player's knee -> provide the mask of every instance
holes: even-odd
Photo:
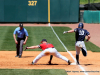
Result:
[[[76,52],[76,55],[79,55],[80,53],[81,52]]]

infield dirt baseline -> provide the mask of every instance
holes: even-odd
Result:
[[[54,56],[52,60],[52,65],[48,65],[49,56],[45,56],[39,60],[36,64],[37,65],[27,65],[31,63],[31,61],[42,51],[23,51],[23,55],[22,58],[18,59],[20,58],[15,58],[16,51],[0,51],[1,55],[0,53],[0,68],[3,69],[9,68],[10,69],[65,69],[67,71],[82,71],[78,66],[74,65],[69,65],[64,61],[58,58],[57,58]],[[88,50],[88,54],[87,58],[84,58],[81,53],[80,56],[82,59],[80,59],[81,64],[85,69],[86,71],[100,71],[100,67],[99,68],[100,63],[99,62],[100,60],[98,56],[100,55],[100,53],[96,53],[89,51]],[[73,60],[68,53],[69,52],[60,52],[60,54],[61,54],[69,59],[73,62],[74,62]],[[77,75],[81,74],[79,75],[84,75],[84,73],[80,74],[81,73],[76,73],[70,72],[72,73],[68,73],[68,75]],[[70,51],[74,56],[75,58],[75,51]],[[100,75],[100,72],[99,73],[95,72],[96,75]],[[88,74],[93,73],[91,72]],[[92,59],[93,57],[94,61]],[[97,63],[94,62],[96,61]],[[92,75],[95,73],[91,74]],[[95,56],[92,56],[93,55]],[[86,62],[87,61],[89,62]]]

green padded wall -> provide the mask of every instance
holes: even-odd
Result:
[[[5,5],[4,3],[5,9],[4,7],[4,12],[5,18],[4,16],[5,22],[26,22],[27,20],[26,21],[27,17],[27,5],[26,7],[27,3],[27,0],[5,0]]]
[[[50,21],[53,22],[78,22],[79,20],[79,0],[50,0]]]
[[[49,0],[51,1],[50,4],[50,21],[53,22],[69,22],[70,12],[70,0]]]
[[[99,24],[100,22],[100,11],[99,13]]]
[[[92,23],[92,17],[90,11],[84,11],[84,13],[83,18],[85,23]]]
[[[50,20],[50,22],[78,22],[79,14],[79,0],[50,0],[50,19],[48,16],[48,0],[0,0],[0,22],[48,22],[48,17]]]
[[[100,23],[100,11],[91,11],[87,10],[89,11],[84,11],[83,19],[85,23]]]
[[[36,6],[28,6],[27,9],[27,21],[30,22],[48,22],[48,0],[34,0],[38,2],[37,3]]]
[[[0,22],[4,22],[4,0],[0,0]]]
[[[78,22],[79,20],[79,0],[70,0],[70,6],[69,11],[70,9],[70,15],[69,13],[70,17],[69,18],[69,22]],[[68,8],[67,7],[67,9],[68,9]]]
[[[99,11],[95,11],[93,12],[92,13],[92,23],[99,23]]]

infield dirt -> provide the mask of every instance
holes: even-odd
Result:
[[[0,68],[5,69],[65,69],[65,70],[68,74],[69,75],[84,75],[84,72],[80,72],[83,71],[78,67],[80,66],[72,65],[68,65],[68,63],[58,58],[54,57],[53,56],[52,65],[49,65],[48,62],[50,58],[49,54],[48,56],[46,56],[42,57],[35,65],[30,65],[30,64],[33,60],[41,51],[24,51],[23,54],[22,58],[15,57],[16,53],[16,51],[0,51]],[[90,72],[86,72],[90,75],[95,75],[93,74],[98,75],[100,75],[100,58],[99,57],[100,53],[96,52],[95,53],[90,51],[88,51],[88,56],[86,57],[83,56],[81,52],[80,55],[80,63],[82,67],[85,67],[83,68],[87,71],[91,71]],[[74,61],[71,57],[67,52],[60,52],[60,54],[61,54],[69,59],[74,63]],[[75,58],[76,53],[75,51],[70,51]],[[97,72],[98,70],[99,72]]]

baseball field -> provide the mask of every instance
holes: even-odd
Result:
[[[87,53],[88,53],[87,57],[84,57],[81,52],[80,55],[80,65],[74,65],[76,64],[69,65],[64,61],[58,58],[54,57],[53,56],[52,65],[49,65],[48,62],[50,58],[50,56],[46,56],[42,58],[34,65],[30,65],[30,64],[35,57],[43,50],[39,49],[31,49],[23,52],[22,58],[17,58],[15,57],[16,53],[16,46],[13,37],[13,33],[14,29],[20,24],[0,24],[0,34],[1,32],[0,41],[0,75],[100,75],[100,57],[99,59],[100,53],[100,37],[99,33],[100,29],[100,25],[98,24],[84,24],[84,28],[88,30],[90,32],[91,36],[91,37],[90,41],[85,43],[88,51]],[[23,24],[24,26],[27,30],[29,35],[28,40],[26,44],[24,47],[25,49],[25,46],[29,46],[41,44],[40,43],[42,39],[47,39],[48,42],[53,44],[58,51],[64,56],[72,61],[72,63],[75,63],[75,57],[76,53],[75,48],[75,34],[73,33],[63,34],[63,31],[68,31],[68,30],[76,28],[79,25],[77,24]]]

